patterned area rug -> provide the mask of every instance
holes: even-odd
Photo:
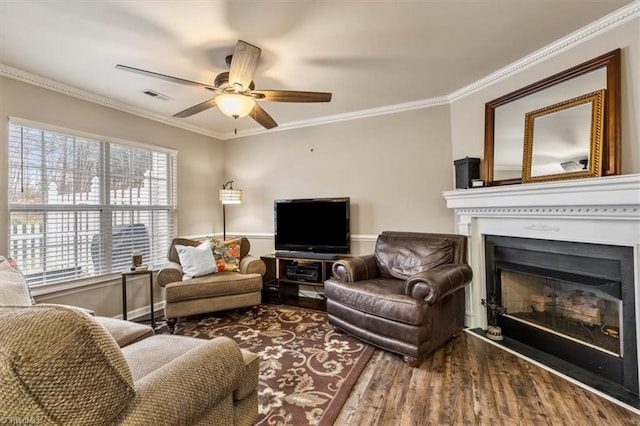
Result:
[[[353,386],[374,352],[374,348],[345,334],[334,331],[328,323],[326,312],[296,308],[280,305],[262,305],[258,317],[254,319],[250,310],[236,310],[192,318],[180,321],[176,334],[208,339],[219,336],[226,336],[233,339],[243,348],[258,354],[261,359],[258,391],[259,405],[259,417],[255,425],[331,425],[339,413]],[[168,332],[165,326],[160,331]]]

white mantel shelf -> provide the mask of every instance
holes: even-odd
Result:
[[[598,214],[602,208],[607,208],[609,213],[637,218],[640,214],[640,174],[607,177],[514,185],[499,186],[450,191],[443,192],[448,207],[455,209],[457,213],[471,213],[470,209],[475,209],[477,214],[482,214],[486,208],[488,213],[500,209],[502,213],[532,213],[520,210],[510,211],[509,209],[539,208],[534,213],[543,214],[567,213],[578,214]]]

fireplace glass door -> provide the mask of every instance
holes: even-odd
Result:
[[[502,330],[504,344],[579,381],[607,389],[608,394],[624,395],[631,391],[630,398],[639,401],[640,389],[639,379],[634,274],[634,248],[624,246],[485,235],[486,293],[488,297],[495,296],[496,301],[506,308],[506,313],[491,318],[495,311],[488,310],[487,314]]]
[[[573,341],[618,357],[623,357],[622,332],[622,301],[619,295],[620,283],[597,280],[589,280],[585,283],[539,275],[533,273],[503,269],[499,269],[499,278],[502,304],[506,309],[505,315],[512,319]]]

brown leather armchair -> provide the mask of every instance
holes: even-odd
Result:
[[[325,281],[324,292],[326,297],[329,322],[335,327],[345,331],[364,341],[384,349],[403,355],[405,362],[414,367],[418,367],[425,356],[460,332],[464,326],[465,296],[465,285],[472,279],[472,270],[466,263],[466,237],[461,235],[396,232],[383,232],[376,241],[375,254],[343,259],[333,264],[333,278]]]

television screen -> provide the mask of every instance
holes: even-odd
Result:
[[[327,198],[274,200],[274,220],[275,246],[276,250],[282,250],[317,253],[348,253],[350,246],[350,231],[349,227],[350,207],[350,198]]]

